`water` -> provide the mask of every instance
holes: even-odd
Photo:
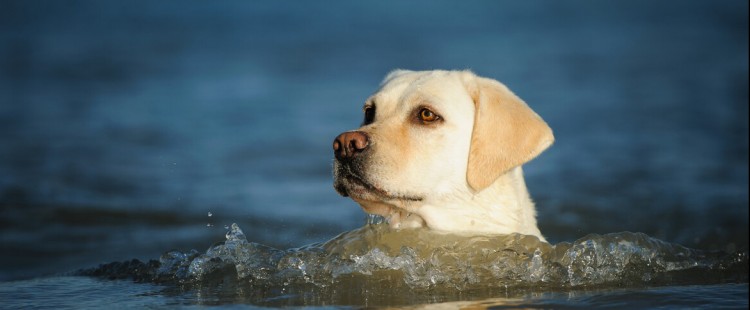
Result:
[[[636,306],[747,306],[747,278],[727,276],[710,265],[700,272],[683,272],[665,281],[658,269],[650,281],[632,279],[625,284],[502,289],[469,287],[453,293],[430,294],[418,285],[420,274],[386,280],[376,273],[349,283],[377,282],[372,286],[399,283],[411,295],[389,303],[358,291],[338,291],[338,295],[291,295],[270,291],[267,299],[252,297],[256,292],[241,283],[206,285],[101,280],[67,275],[79,269],[136,258],[146,262],[172,250],[202,254],[236,222],[250,242],[285,252],[309,244],[313,250],[342,233],[366,237],[360,209],[351,201],[336,195],[331,186],[331,141],[339,132],[354,128],[361,122],[360,105],[390,69],[467,68],[502,81],[528,102],[555,129],[557,144],[525,167],[529,189],[538,206],[540,229],[557,250],[582,240],[607,244],[618,237],[640,240],[635,248],[649,250],[664,242],[707,253],[726,253],[717,260],[748,252],[748,66],[747,1],[609,1],[539,1],[528,3],[469,2],[349,3],[224,3],[130,1],[126,3],[79,1],[62,2],[4,1],[0,6],[0,277],[0,307],[117,304],[130,307],[251,304],[258,305],[394,305],[475,302],[498,306],[561,307],[616,307],[627,301]],[[375,268],[374,259],[394,260],[404,253],[397,252],[361,252],[360,268]],[[554,260],[551,248],[541,247],[537,261],[532,250],[518,263],[545,266]],[[517,273],[517,277],[543,278],[550,268]],[[419,240],[419,233],[402,237]],[[377,248],[371,243],[360,250]]]
[[[264,291],[278,285],[292,290],[294,284],[329,290],[350,290],[353,284],[372,290],[375,295],[386,295],[369,286],[373,281],[387,283],[387,290],[397,292],[405,287],[409,289],[447,289],[453,291],[500,288],[507,290],[519,288],[556,289],[599,286],[631,286],[640,284],[688,283],[701,274],[700,282],[747,282],[747,252],[729,253],[707,253],[654,239],[640,233],[616,233],[604,235],[590,235],[570,243],[562,242],[553,246],[535,237],[517,234],[497,236],[460,236],[423,229],[393,230],[385,224],[368,225],[341,235],[324,243],[286,250],[281,250],[248,241],[239,226],[233,224],[224,242],[210,247],[205,253],[172,251],[164,253],[159,260],[144,264],[136,262],[115,263],[81,271],[76,274],[110,277],[134,277],[140,281],[190,283],[205,284],[206,280],[230,277]]]
[[[95,306],[110,299],[131,306],[155,306],[167,303],[208,305],[245,304],[264,306],[405,306],[440,303],[450,307],[481,305],[523,307],[637,307],[630,298],[637,296],[641,306],[699,307],[747,307],[748,253],[708,253],[657,240],[640,233],[616,233],[604,235],[590,235],[570,243],[551,245],[532,236],[519,235],[497,236],[464,236],[441,233],[425,229],[392,230],[384,223],[369,225],[340,235],[324,243],[283,250],[248,241],[240,227],[233,223],[224,241],[211,246],[205,253],[172,251],[164,253],[160,259],[144,263],[137,260],[104,264],[98,267],[79,271],[67,277],[10,283],[0,286],[0,297],[13,298],[16,306]],[[84,294],[96,297],[69,304],[68,298],[80,294],[92,285],[99,285],[95,278],[110,280],[125,279],[137,282],[107,282],[95,291]],[[688,295],[701,290],[705,291],[698,296]],[[109,292],[121,288],[125,285],[124,292]],[[129,302],[128,297],[138,300],[134,303]]]
[[[221,288],[188,290],[149,284],[133,285],[131,281],[115,280],[103,280],[81,277],[59,277],[38,279],[0,283],[0,297],[13,296],[14,306],[28,308],[96,308],[102,305],[117,305],[138,308],[146,307],[157,308],[167,307],[194,308],[235,304],[251,309],[255,306],[242,298],[251,294],[237,287],[226,289]],[[417,305],[444,306],[451,308],[470,307],[491,307],[496,309],[511,308],[563,309],[570,308],[633,308],[656,307],[691,308],[747,308],[748,288],[747,284],[724,285],[703,285],[651,287],[636,289],[618,289],[584,290],[565,292],[550,291],[544,292],[523,292],[515,294],[498,293],[496,298],[481,300],[465,296],[462,301],[445,301],[449,298],[422,293],[422,299],[415,300]],[[373,306],[367,301],[358,300],[355,294],[352,299],[341,302],[339,308],[355,308],[351,305],[364,306]],[[285,299],[268,299],[264,306],[280,306],[288,304]]]

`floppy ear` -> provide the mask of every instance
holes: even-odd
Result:
[[[409,70],[399,69],[395,69],[391,71],[390,71],[383,80],[380,85],[384,85],[391,80],[402,75],[413,72],[414,71]]]
[[[492,184],[496,179],[509,170],[533,159],[553,143],[554,137],[551,128],[519,98],[504,85],[494,80],[478,77],[472,74],[468,79],[464,79],[468,90],[475,104],[475,115],[467,171],[467,182],[473,190],[480,191]]]

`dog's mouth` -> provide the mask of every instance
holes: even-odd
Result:
[[[335,188],[337,192],[343,196],[348,196],[365,200],[376,201],[398,200],[411,201],[419,201],[424,200],[420,197],[417,197],[391,193],[374,185],[353,171],[351,169],[348,165],[342,165],[335,181]]]

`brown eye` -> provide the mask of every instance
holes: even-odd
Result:
[[[375,113],[375,107],[373,106],[368,106],[364,107],[364,118],[363,125],[367,125],[372,123],[374,121]]]
[[[418,116],[421,122],[428,123],[436,121],[441,118],[439,116],[430,110],[426,108],[422,108],[419,112]]]

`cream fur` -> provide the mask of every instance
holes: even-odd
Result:
[[[337,189],[359,203],[366,212],[385,216],[393,227],[417,227],[424,226],[443,231],[473,234],[501,234],[518,233],[534,235],[544,240],[536,224],[535,208],[526,189],[521,165],[537,156],[554,141],[552,132],[545,122],[520,99],[499,82],[477,76],[468,71],[420,71],[396,70],[387,75],[378,91],[367,100],[366,105],[375,107],[375,120],[357,130],[369,135],[369,148],[359,156],[356,167],[347,166],[338,161],[334,161],[334,182]],[[418,112],[425,107],[441,117],[438,121],[427,123],[418,121]],[[353,181],[348,176],[354,172],[367,186]]]

